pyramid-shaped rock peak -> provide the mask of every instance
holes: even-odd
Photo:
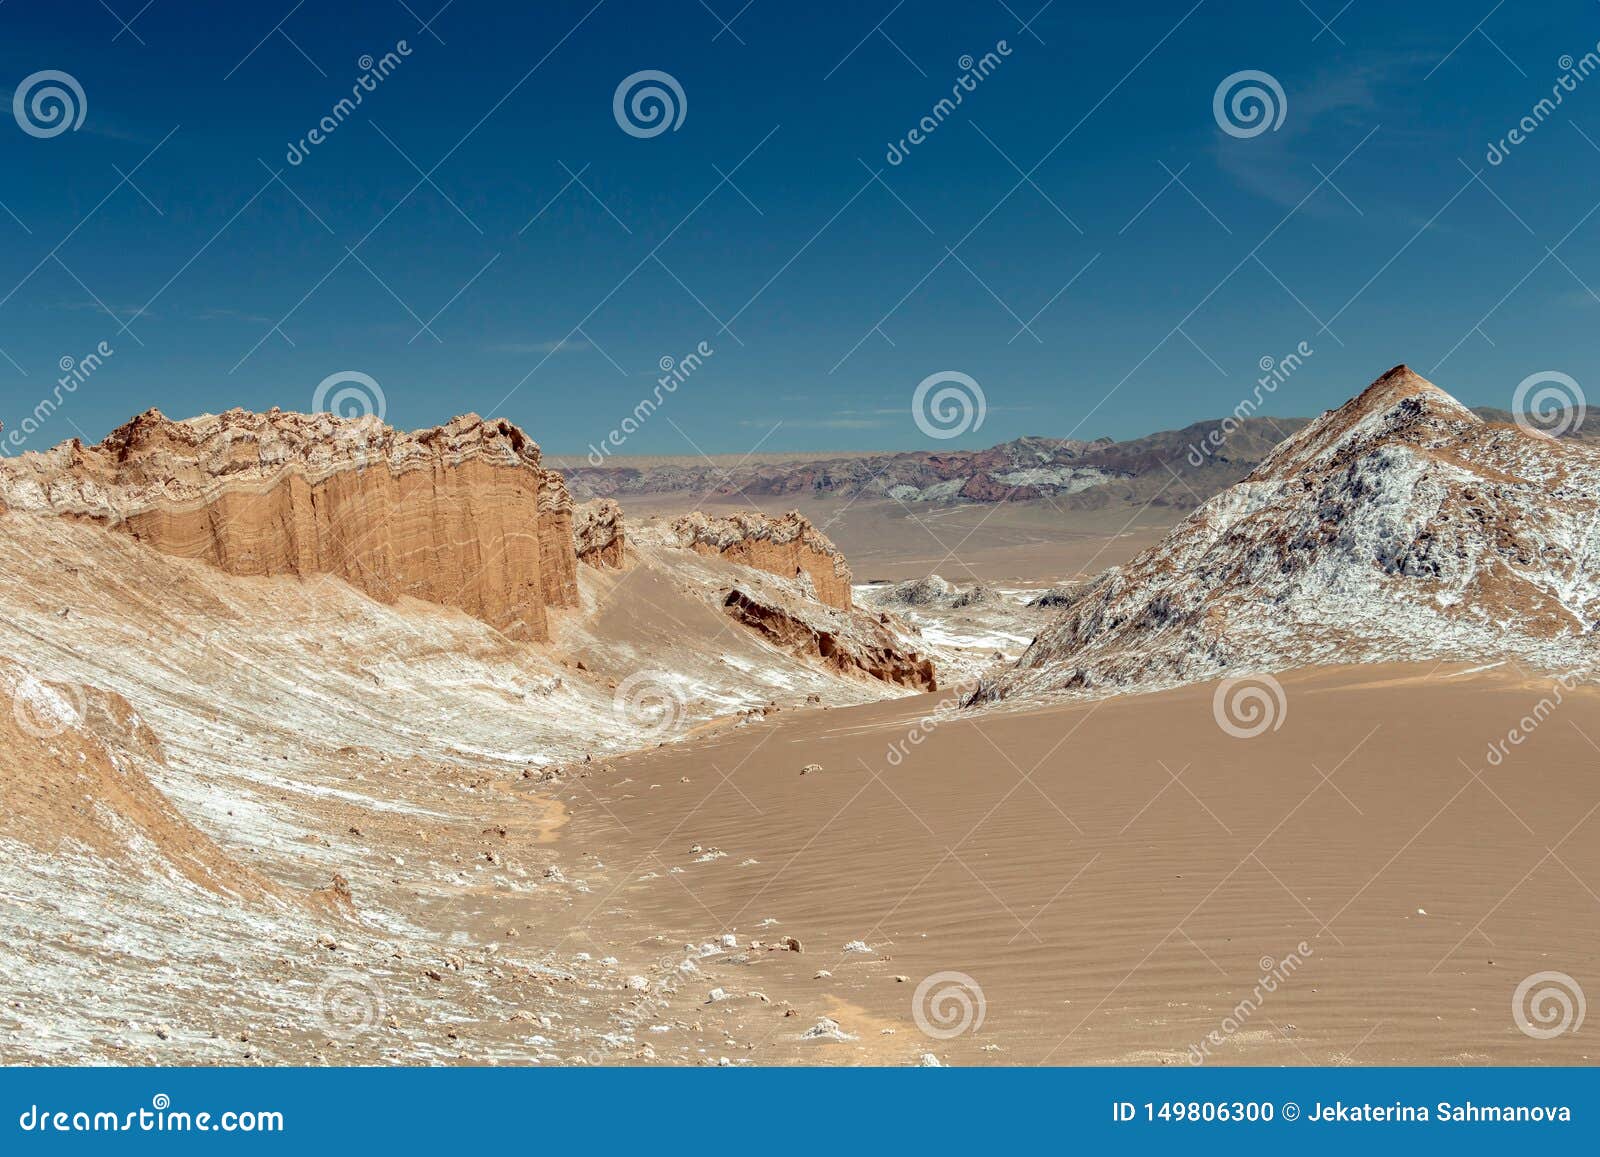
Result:
[[[1597,661],[1595,626],[1600,620],[1600,454],[1574,442],[1560,442],[1512,425],[1486,423],[1432,383],[1399,365],[1349,402],[1286,439],[1247,479],[1207,501],[1158,544],[1091,583],[1009,671],[983,693],[987,698],[1056,691],[1164,686],[1246,670],[1273,670],[1308,664],[1415,659],[1492,659],[1511,655],[1550,669],[1584,668]]]
[[[1449,394],[1402,364],[1387,372],[1343,406],[1326,413],[1275,448],[1252,475],[1252,479],[1287,475],[1328,467],[1365,452],[1380,443],[1397,442],[1422,447],[1477,434],[1485,422]]]

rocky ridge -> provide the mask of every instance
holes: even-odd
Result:
[[[692,493],[703,498],[876,498],[914,505],[1051,499],[1061,507],[1095,508],[1119,499],[1167,507],[1186,507],[1243,477],[1282,438],[1305,424],[1305,419],[1232,418],[1205,422],[1126,441],[1025,437],[984,449],[841,455],[787,455],[765,462],[756,457],[730,465],[662,460],[619,461],[596,467],[581,459],[553,458],[578,492],[626,498],[635,495]],[[1190,448],[1210,446],[1197,462],[1189,459]],[[1181,473],[1185,485],[1174,484],[1168,467]]]
[[[751,455],[729,463],[664,459],[614,459],[597,468],[582,458],[551,457],[577,492],[616,496],[693,494],[702,502],[713,496],[726,500],[881,499],[908,505],[1046,501],[1063,510],[1094,510],[1120,503],[1161,510],[1185,511],[1247,476],[1284,439],[1310,423],[1306,417],[1224,417],[1124,440],[1024,437],[979,450],[914,451],[891,453]],[[1561,430],[1563,441],[1600,442],[1600,423],[1592,422]],[[1473,412],[1490,422],[1513,422],[1509,411],[1477,407]],[[1538,415],[1523,415],[1523,422],[1538,427]]]
[[[904,644],[904,627],[881,615],[819,607],[810,599],[745,583],[729,588],[721,604],[726,615],[789,654],[810,659],[842,675],[870,679],[916,691],[934,692],[939,685],[933,660]]]
[[[1162,542],[1073,595],[1056,624],[1041,633],[1014,668],[980,690],[979,699],[1150,688],[1248,670],[1272,670],[1311,664],[1428,658],[1486,660],[1516,657],[1547,669],[1586,668],[1597,660],[1594,627],[1600,619],[1600,454],[1579,441],[1553,439],[1515,425],[1488,422],[1403,365],[1381,376],[1361,395],[1285,440],[1248,478],[1204,503]]]
[[[626,553],[626,532],[623,513],[620,507],[613,499],[599,499],[575,507],[573,515],[573,536],[577,560],[594,567],[616,569],[624,565]]]
[[[847,612],[851,606],[851,571],[842,553],[832,541],[796,510],[778,517],[743,510],[723,517],[696,511],[676,519],[655,534],[664,542],[790,579],[800,579],[820,602]]]
[[[547,639],[546,608],[576,605],[576,556],[572,546],[571,501],[561,475],[542,466],[538,447],[511,422],[463,415],[440,427],[407,433],[391,429],[374,416],[346,419],[332,415],[234,410],[177,422],[147,410],[91,447],[78,440],[0,463],[0,509],[88,520],[123,532],[165,554],[200,560],[234,575],[335,575],[385,603],[406,595],[459,608],[519,638]]]

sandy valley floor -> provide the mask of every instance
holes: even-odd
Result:
[[[1551,688],[1514,670],[1467,672],[1418,666],[1307,671],[1287,677],[1281,728],[1246,740],[1228,736],[1213,719],[1213,684],[1128,699],[944,721],[896,767],[886,755],[937,698],[780,716],[763,725],[620,761],[576,800],[561,840],[606,847],[610,868],[591,903],[574,906],[586,936],[628,938],[653,925],[688,941],[798,937],[805,952],[726,953],[703,960],[699,988],[731,994],[708,1008],[739,1021],[735,1034],[754,1061],[905,1062],[925,1051],[961,1063],[1184,1063],[1273,970],[1290,973],[1208,1051],[1214,1063],[1587,1063],[1595,1057],[1584,1033],[1540,1042],[1515,1027],[1511,1000],[1520,980],[1545,969],[1592,976],[1600,961],[1600,694],[1572,695],[1497,767],[1485,755]],[[984,1004],[982,1027],[939,1041],[918,1031],[913,994],[925,976],[962,972],[976,1023],[977,989]],[[805,1039],[801,1033],[826,1015],[855,1040]],[[943,1011],[962,1024],[959,1001]]]

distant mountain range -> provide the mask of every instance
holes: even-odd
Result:
[[[1056,506],[1095,509],[1123,502],[1187,510],[1245,477],[1283,440],[1310,424],[1311,418],[1214,419],[1125,441],[1025,437],[980,450],[887,452],[882,454],[752,456],[749,460],[617,459],[597,468],[578,458],[549,458],[579,498],[687,494],[707,498],[883,498],[905,503],[986,503],[1050,499]],[[1508,411],[1485,408],[1473,411],[1486,422],[1512,422]],[[1600,435],[1580,428],[1567,436],[1583,442]]]

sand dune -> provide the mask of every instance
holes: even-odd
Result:
[[[574,915],[623,938],[648,923],[691,942],[795,935],[806,950],[703,960],[704,988],[760,988],[776,1002],[739,1017],[736,1032],[759,1061],[910,1061],[924,1051],[961,1063],[1191,1063],[1194,1045],[1208,1063],[1587,1063],[1594,1055],[1582,1034],[1535,1041],[1515,1027],[1511,1000],[1520,980],[1545,969],[1592,977],[1600,965],[1599,789],[1600,693],[1572,691],[1525,742],[1492,766],[1485,753],[1552,693],[1550,683],[1504,668],[1472,674],[1415,665],[1302,671],[1282,679],[1287,707],[1279,728],[1247,740],[1229,736],[1213,718],[1214,685],[1033,711],[946,718],[917,746],[907,732],[935,698],[784,716],[763,726],[617,762],[615,775],[590,784],[595,804],[578,809],[569,838],[609,848],[605,885]],[[987,1004],[982,1029],[939,1041],[920,1032],[912,1011],[918,982],[946,970],[971,976]],[[859,1040],[818,1043],[797,1033],[831,1015]],[[1247,1015],[1236,1014],[1265,974],[1291,972]],[[700,864],[691,847],[720,848],[727,856]]]

